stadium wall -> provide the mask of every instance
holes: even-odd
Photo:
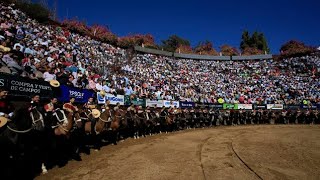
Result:
[[[262,60],[271,59],[273,58],[272,54],[261,55],[243,56],[216,56],[202,55],[192,54],[174,53],[166,51],[152,49],[146,48],[139,46],[135,46],[135,51],[152,54],[167,56],[171,56],[179,58],[191,59],[202,60],[222,60],[226,61],[233,60]]]

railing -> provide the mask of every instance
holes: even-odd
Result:
[[[174,57],[179,58],[189,59],[202,60],[218,60],[223,61],[238,60],[236,61],[245,60],[264,60],[271,59],[273,58],[272,54],[261,55],[243,56],[216,56],[202,55],[192,54],[174,53],[166,51],[159,50],[146,48],[139,46],[135,46],[135,51],[151,54]]]

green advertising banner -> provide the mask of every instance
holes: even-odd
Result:
[[[224,103],[223,105],[223,109],[233,109],[237,110],[238,108],[238,104],[230,104]]]
[[[131,104],[130,96],[129,95],[125,95],[124,98],[124,105],[128,106],[132,105]]]
[[[130,102],[133,103],[135,105],[145,107],[146,105],[146,100],[144,99],[135,99]]]

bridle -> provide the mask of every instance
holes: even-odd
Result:
[[[109,111],[108,119],[106,120],[101,118],[101,116],[99,117],[99,121],[100,120],[105,123],[108,123],[112,121],[110,110]],[[106,110],[103,112],[104,113]]]
[[[60,110],[59,108],[57,109],[56,109],[52,115],[52,116],[56,117],[56,118],[58,121],[57,125],[53,126],[51,126],[53,130],[54,129],[56,128],[59,127],[65,131],[65,132],[69,132],[70,131],[65,128],[65,127],[68,122],[68,120],[63,110]],[[57,113],[59,110],[62,114],[62,118],[61,120]]]
[[[30,112],[30,118],[31,116],[33,126],[35,126],[38,121],[39,123],[39,120],[44,128],[44,120],[43,115],[35,108],[37,107],[33,107],[33,108],[30,109],[32,110],[36,110],[36,113],[40,114],[39,115],[39,119],[35,119],[33,113],[34,112]]]

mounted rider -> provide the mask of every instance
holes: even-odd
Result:
[[[76,105],[74,105],[75,101],[75,97],[70,97],[70,99],[68,103],[66,103],[63,105],[63,109],[70,113],[74,113],[78,111],[78,109]]]
[[[13,111],[12,107],[7,99],[8,91],[6,89],[2,88],[0,88],[0,131],[2,131],[2,128],[3,126],[4,128],[8,121],[8,117],[9,119],[13,114],[12,110]]]
[[[13,106],[12,106],[7,98],[8,92],[6,89],[2,88],[0,88],[0,117],[3,117],[8,118],[12,116],[13,114]]]
[[[93,97],[91,97],[88,99],[88,103],[87,101],[83,106],[83,108],[90,111],[91,113],[92,110],[97,108],[97,104],[95,102]]]
[[[56,105],[58,101],[56,97],[53,97],[51,98],[49,103],[44,105],[44,109],[47,114],[49,115],[49,113],[52,113],[56,108],[57,110],[57,105]]]

